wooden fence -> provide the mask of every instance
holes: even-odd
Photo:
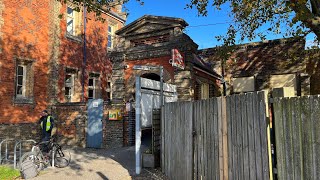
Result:
[[[161,153],[162,165],[162,169],[169,179],[208,179],[212,180],[219,179],[246,179],[269,179],[269,161],[268,156],[266,112],[265,101],[263,92],[258,92],[239,95],[234,95],[226,97],[221,97],[193,102],[181,102],[165,104],[162,113],[162,149]]]
[[[228,149],[229,179],[232,180],[234,179],[253,180],[257,179],[262,180],[266,180],[270,178],[269,167],[268,144],[267,132],[266,111],[264,92],[257,93],[249,93],[241,95],[227,96],[227,113],[228,135]]]
[[[275,129],[277,158],[278,179],[284,180],[301,179],[320,179],[320,96],[307,96],[305,97],[283,98],[276,98],[274,101]]]
[[[192,139],[193,127],[193,104],[190,102],[178,102],[174,103],[169,103],[165,105],[164,110],[161,117],[162,119],[161,123],[162,123],[161,135],[162,139],[161,163],[162,169],[169,178],[173,180],[178,179],[189,180],[193,180],[193,143]]]

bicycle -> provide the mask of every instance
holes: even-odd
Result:
[[[31,178],[37,176],[39,172],[51,163],[51,165],[59,168],[63,168],[69,165],[71,159],[70,152],[66,151],[67,150],[62,150],[62,148],[59,144],[55,142],[55,138],[53,138],[48,141],[41,142],[34,145],[33,146],[31,151],[26,153],[21,157],[20,162],[20,171],[22,175],[26,178]],[[46,149],[48,153],[45,152]]]

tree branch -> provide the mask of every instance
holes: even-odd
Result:
[[[296,14],[297,19],[301,21],[306,27],[311,29],[316,35],[318,40],[320,40],[320,17],[310,11],[307,6],[306,3],[299,3],[299,0],[290,0],[289,4],[288,5]]]

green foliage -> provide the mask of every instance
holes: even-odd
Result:
[[[261,40],[264,40],[267,34],[271,33],[276,34],[283,34],[288,37],[305,36],[312,31],[316,36],[318,41],[320,38],[320,0],[256,0],[258,1],[248,0],[190,0],[190,4],[186,4],[188,8],[196,8],[198,11],[198,15],[203,16],[207,16],[208,8],[214,8],[221,11],[221,5],[229,5],[231,11],[229,15],[233,18],[234,24],[230,25],[228,32],[222,36],[218,36],[217,39],[224,42],[227,45],[231,45],[235,43],[235,37],[240,37],[240,40],[248,39],[250,41],[259,36]],[[266,25],[270,27],[261,32],[261,27],[265,27]]]
[[[6,166],[0,166],[0,179],[3,180],[8,180],[15,179],[20,176],[20,172],[17,170],[10,168]]]

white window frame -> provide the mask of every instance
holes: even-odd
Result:
[[[208,99],[209,97],[209,92],[210,94],[209,89],[210,91],[209,84],[208,83],[202,83],[201,86],[201,99]]]
[[[97,98],[95,97],[96,91],[96,84],[95,83],[97,78],[95,77],[89,77],[88,84],[88,99],[93,99]],[[94,96],[90,97],[89,96],[89,91],[92,90],[93,92],[92,96],[93,95]],[[89,86],[90,79],[94,80],[93,81],[93,82],[92,86]]]
[[[24,65],[18,64],[16,68],[16,97],[26,97],[26,77],[27,73],[26,72],[27,68],[26,65]],[[18,73],[18,68],[21,67],[23,68],[22,75],[20,75]],[[22,90],[22,94],[18,94],[18,86],[21,86]],[[22,76],[22,84],[20,85],[18,81],[19,76],[20,77]]]
[[[73,8],[71,8],[73,7],[68,5],[67,8],[67,17],[66,22],[67,34],[74,36],[76,35],[75,24],[76,19],[75,16],[75,12]],[[71,19],[72,21],[72,26],[71,24],[72,29],[70,32],[68,29],[69,25],[68,24]],[[73,10],[71,11],[73,12],[69,14],[69,9]]]
[[[70,101],[71,101],[73,96],[74,96],[74,81],[75,75],[72,73],[66,73],[65,78],[64,85],[65,91],[65,95],[64,93],[65,98],[69,100]],[[66,76],[69,76],[67,75],[71,76],[71,80],[70,85],[67,86],[67,81],[66,83],[67,79]],[[70,88],[69,93],[71,94],[67,95],[66,94],[66,88]]]
[[[108,29],[107,44],[107,48],[112,49],[114,47],[113,38],[114,40],[115,25],[110,24],[108,25]],[[110,47],[109,45],[110,42]]]

